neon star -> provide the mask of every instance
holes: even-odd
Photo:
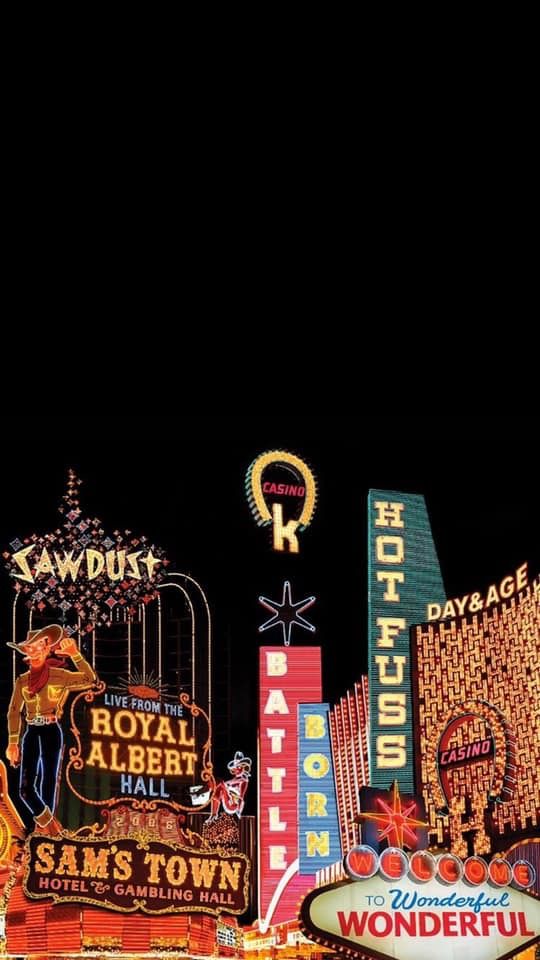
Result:
[[[296,625],[311,632],[315,631],[316,627],[302,617],[302,613],[313,605],[316,599],[314,595],[292,604],[290,582],[285,581],[283,585],[282,602],[272,601],[260,595],[259,600],[260,604],[274,615],[257,629],[261,633],[278,625],[282,627],[284,643],[287,647],[290,643],[292,626]]]
[[[374,821],[382,825],[378,830],[378,837],[379,841],[389,837],[389,844],[403,849],[405,843],[412,848],[416,845],[417,837],[412,827],[427,827],[427,823],[415,819],[410,816],[416,809],[416,801],[411,801],[403,807],[399,791],[398,781],[394,780],[392,791],[392,807],[381,798],[377,798],[376,802],[381,808],[381,812],[365,813],[360,813],[354,818],[358,821],[362,819]]]
[[[154,557],[150,548],[146,557],[141,560],[140,562],[145,564],[147,568],[148,572],[148,577],[151,578],[153,574],[154,567],[158,564],[162,562],[159,558]]]

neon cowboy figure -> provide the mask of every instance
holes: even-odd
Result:
[[[216,819],[221,805],[226,813],[230,815],[236,814],[239,819],[245,806],[245,796],[250,779],[252,761],[241,752],[237,750],[234,757],[228,764],[228,770],[233,775],[231,779],[218,782],[212,796],[211,803],[211,815],[206,822],[211,822]]]
[[[58,780],[63,750],[63,733],[59,722],[66,699],[71,691],[89,689],[97,679],[95,673],[79,651],[75,642],[65,634],[62,626],[56,624],[29,632],[21,644],[7,643],[22,654],[31,669],[17,677],[8,711],[8,725],[9,739],[6,755],[12,767],[20,766],[20,796],[33,815],[38,831],[53,836],[61,833],[62,827],[54,815]],[[65,661],[49,656],[54,648],[68,656],[76,667],[76,671],[63,669]],[[21,740],[22,716],[24,708],[25,729]]]

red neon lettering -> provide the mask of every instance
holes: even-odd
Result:
[[[341,933],[345,936],[349,935],[352,927],[354,935],[361,936],[363,933],[368,915],[366,911],[365,911],[359,916],[356,911],[352,911],[347,915],[342,911],[337,911],[337,915],[340,926]]]
[[[347,860],[348,865],[353,873],[358,876],[364,878],[368,878],[374,873],[375,859],[374,855],[367,852],[359,853],[353,850],[349,854]]]
[[[460,877],[460,873],[459,864],[456,858],[452,855],[443,855],[438,862],[438,871],[442,880],[450,884],[456,883]]]
[[[367,845],[361,845],[352,849],[347,855],[345,861],[346,870],[356,879],[369,879],[379,867],[382,875],[391,880],[400,880],[409,873],[414,880],[425,881],[437,876],[443,883],[454,884],[463,876],[471,884],[477,886],[489,880],[498,886],[507,886],[514,880],[516,887],[525,888],[534,885],[536,874],[534,867],[526,860],[518,861],[512,866],[509,862],[501,857],[495,859],[488,865],[481,856],[472,856],[463,862],[458,856],[447,852],[436,860],[427,850],[418,850],[408,856],[402,851],[394,848],[385,849],[379,856]]]
[[[520,887],[526,888],[533,883],[533,875],[528,864],[523,862],[517,862],[513,868],[513,878],[516,884]]]
[[[301,497],[305,495],[305,488],[303,485],[285,484],[282,483],[278,484],[271,482],[265,481],[262,486],[263,492],[278,495],[296,496]]]
[[[417,852],[410,858],[410,872],[415,879],[422,881],[427,881],[433,877],[435,870],[435,865],[430,855],[423,852]]]
[[[396,852],[385,851],[380,855],[379,864],[385,875],[390,879],[400,879],[406,874],[406,867],[401,858]]]
[[[498,886],[508,885],[510,883],[512,874],[510,866],[508,862],[502,859],[493,859],[489,865],[489,876],[493,883]]]
[[[476,857],[471,857],[465,861],[464,868],[464,875],[466,880],[473,885],[477,885],[486,881],[488,876],[488,870],[487,865],[483,859]]]

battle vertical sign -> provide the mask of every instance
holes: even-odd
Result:
[[[263,925],[295,919],[298,898],[313,886],[316,864],[310,877],[298,877],[298,779],[299,754],[298,745],[298,707],[301,702],[321,702],[321,652],[319,647],[292,647],[261,647],[260,652],[259,784],[259,918]]]
[[[368,498],[369,640],[370,738],[370,786],[386,788],[396,779],[403,791],[414,792],[414,781],[409,627],[425,620],[426,603],[444,603],[446,597],[424,498],[420,495],[404,494],[392,491],[371,490]]]

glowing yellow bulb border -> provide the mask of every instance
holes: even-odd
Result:
[[[303,508],[298,521],[300,530],[304,530],[311,522],[316,505],[317,495],[317,485],[314,475],[306,463],[297,456],[286,451],[274,450],[261,454],[253,461],[248,469],[246,477],[246,494],[251,511],[258,526],[268,525],[273,522],[272,514],[266,502],[262,487],[262,476],[265,469],[272,464],[287,464],[297,469],[300,473],[304,482],[305,490],[305,496]]]

